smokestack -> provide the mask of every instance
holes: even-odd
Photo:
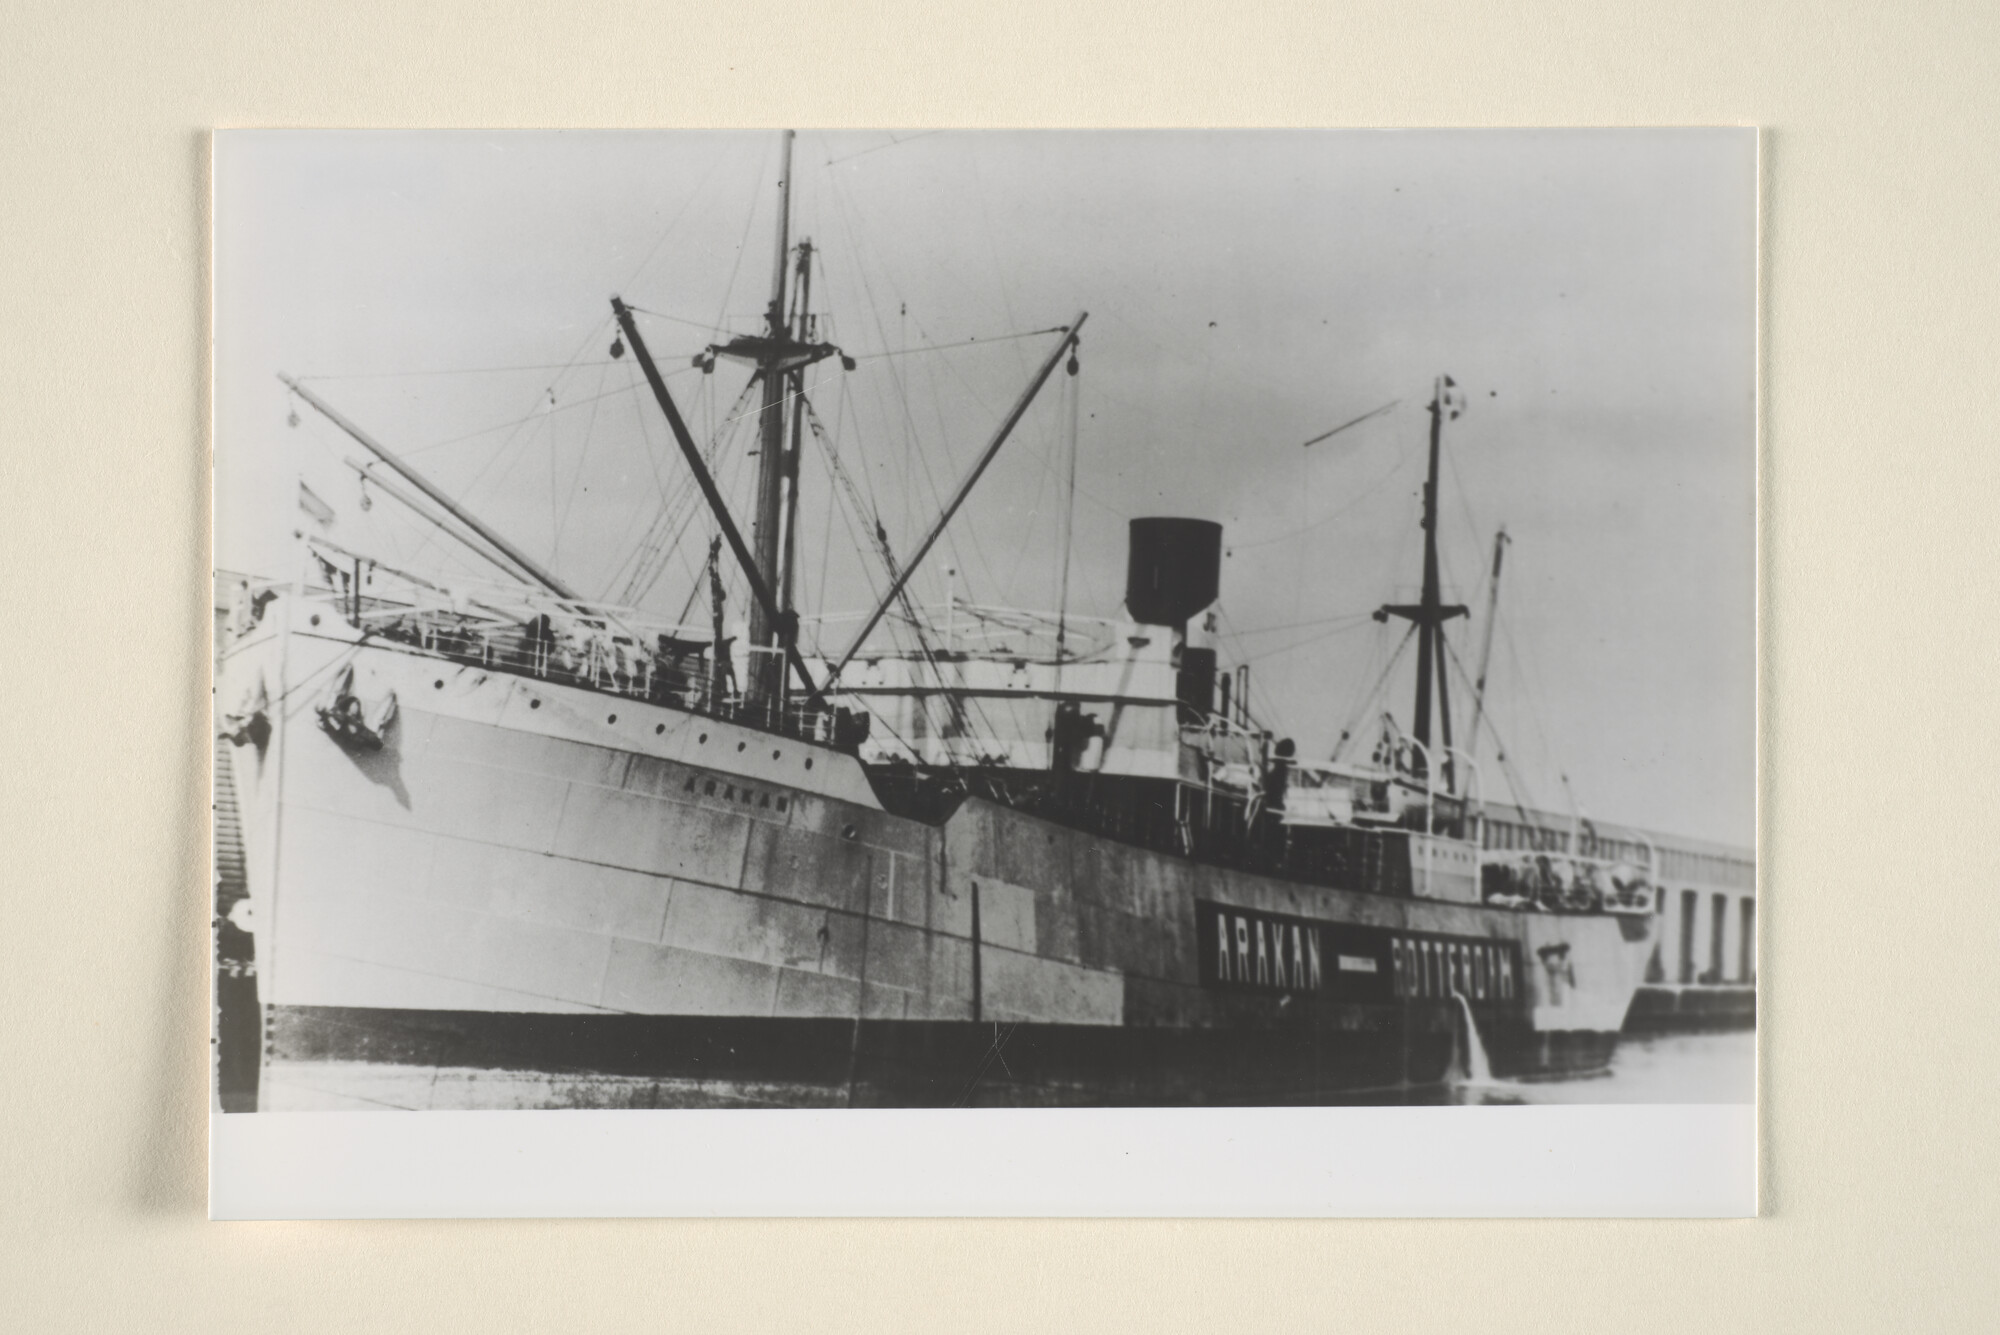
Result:
[[[1184,725],[1203,725],[1214,708],[1217,659],[1214,649],[1186,645],[1187,621],[1215,601],[1219,590],[1222,527],[1217,523],[1198,519],[1155,517],[1130,520],[1126,608],[1136,622],[1170,627],[1176,632],[1178,719]]]
[[[1126,609],[1137,623],[1170,627],[1184,632],[1188,619],[1214,602],[1219,590],[1222,525],[1200,519],[1155,517],[1130,520]]]

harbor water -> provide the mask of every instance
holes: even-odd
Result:
[[[1411,1101],[1490,1105],[1525,1104],[1637,1104],[1754,1103],[1756,1099],[1756,1033],[1751,1028],[1717,1032],[1626,1034],[1607,1070],[1575,1078],[1522,1081],[1463,1079],[1432,1097],[1420,1097]]]

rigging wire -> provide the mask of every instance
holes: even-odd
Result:
[[[806,419],[812,435],[821,448],[823,460],[830,474],[847,496],[864,528],[872,531],[874,546],[891,583],[897,578],[900,572],[878,513],[865,505],[853,480],[839,456],[816,410],[806,401]],[[906,611],[910,607],[906,589],[902,598]]]
[[[634,606],[650,592],[676,553],[680,554],[698,588],[705,579],[704,570],[694,568],[681,545],[687,530],[701,510],[696,503],[697,488],[691,476],[682,475],[670,497],[663,495],[663,505],[631,558],[632,571],[620,601]],[[704,451],[705,460],[712,472],[716,458],[738,433],[733,429],[712,434]],[[754,390],[756,382],[752,379],[739,394],[735,406],[739,408]],[[653,454],[650,431],[642,411],[640,424],[647,440],[649,459]],[[725,429],[738,419],[731,417],[722,424]]]
[[[892,585],[901,573],[878,512],[872,513],[864,507],[860,495],[825,430],[823,422],[806,401],[807,422],[815,439],[821,446],[824,460],[830,472],[840,483],[864,528],[872,529],[875,548]],[[924,634],[924,623],[912,601],[907,584],[898,593],[898,599],[941,688],[946,685]]]
[[[822,552],[819,564],[819,585],[813,604],[823,612],[826,607],[826,592],[831,562],[831,549],[832,523],[836,499],[833,486],[823,487],[826,494],[826,511],[823,517]],[[846,422],[846,409],[851,399],[844,379],[837,400],[837,415],[832,431],[837,439]],[[818,630],[816,626],[816,647]]]
[[[460,435],[431,442],[400,451],[403,458],[410,458],[448,445],[460,443],[539,421],[589,405],[596,399],[587,398],[566,401],[548,409],[539,408],[523,416]],[[601,397],[613,397],[633,392],[637,385],[623,389],[608,391]],[[663,378],[669,379],[692,372],[692,367],[663,374]],[[503,442],[494,449],[505,449],[509,442]],[[538,396],[538,404],[546,394],[545,389]]]
[[[748,249],[751,228],[756,216],[755,200],[765,180],[771,150],[767,148],[758,158],[756,176],[757,186],[752,195],[752,206],[745,210],[744,230],[738,244],[728,279],[725,284],[722,304],[715,323],[708,327],[714,330],[722,330],[736,281],[740,273],[742,261]]]
[[[538,416],[546,422],[548,414],[540,411],[541,398],[546,394],[553,410],[555,402],[555,388],[569,372],[568,368],[581,359],[585,350],[601,338],[612,320],[611,315],[601,317],[589,330],[573,351],[564,370],[558,372],[537,395],[534,409],[530,409],[524,423]],[[504,441],[495,454],[461,493],[462,498],[468,498],[494,460],[509,447]],[[518,427],[514,435],[520,434]]]
[[[710,322],[665,312],[627,301],[626,306],[633,312],[676,323],[703,331],[713,336],[732,332],[724,321],[729,317],[719,315],[719,322]]]
[[[861,263],[858,239],[864,235],[851,219],[856,211],[837,176],[833,192],[836,208],[849,235],[855,274],[860,282],[881,341],[889,342],[867,267]],[[906,458],[913,454],[929,493],[932,507],[941,508],[944,500],[925,452],[913,448],[918,435],[909,403],[909,389],[892,361],[888,366],[906,426]],[[963,571],[968,569],[955,531],[949,529],[942,535],[955,567]],[[942,417],[941,400],[937,397],[934,371],[927,362],[925,371],[931,382],[933,402],[938,407],[941,444],[948,443],[949,435]],[[987,580],[993,581],[991,566],[979,543],[976,529],[969,533],[976,553],[987,572]],[[903,316],[907,317],[908,307],[892,277],[884,279]],[[918,333],[926,344],[933,341],[918,321]],[[984,401],[968,384],[968,390],[984,409]],[[963,378],[948,358],[946,367]],[[906,483],[914,480],[914,474],[906,468]]]
[[[1043,464],[1049,475],[1060,480],[1061,466],[1059,458],[1053,458],[1030,439],[1024,436],[1018,439],[1016,452],[1024,450]],[[1073,469],[1066,488],[1116,518],[1125,519],[1128,515],[1087,490],[1075,485]],[[994,416],[998,416],[977,389],[964,376],[953,363],[947,361],[946,365],[982,410]],[[1010,335],[1005,337],[1022,339],[1067,331],[1060,326],[1018,335]],[[997,342],[1001,339],[982,340],[982,342]],[[937,347],[965,346],[944,344]],[[919,335],[925,333],[919,323]],[[1046,429],[1038,423],[1037,429]]]
[[[944,351],[996,344],[1067,332],[1066,327],[1057,326],[1044,329],[984,337],[976,337],[949,343],[928,343],[874,352],[850,354],[856,362],[890,357]]]
[[[1386,672],[1385,664],[1389,661],[1388,626],[1386,622],[1377,623],[1364,669],[1357,676],[1357,680],[1371,680],[1379,670]],[[1348,733],[1356,725],[1367,706],[1366,698],[1356,695],[1358,701],[1349,717]],[[1330,753],[1336,760],[1347,739],[1343,735],[1336,742]]]
[[[1033,526],[1041,514],[1041,507],[1051,477],[1048,469],[1038,469],[1036,475],[1036,491],[1024,514],[1016,521],[1014,526],[1021,539],[1018,543],[1015,556],[1002,591],[1002,601],[1011,601],[1010,592],[1016,588],[1022,567],[1032,553],[1037,551],[1038,544],[1033,539]]]
[[[610,359],[599,361],[577,361],[562,363],[520,364],[516,365],[405,371],[393,371],[354,373],[324,373],[294,377],[300,382],[310,382],[400,378],[430,378],[460,375],[491,374],[531,371],[579,369],[592,366],[608,366],[613,364]]]
[[[927,382],[932,409],[937,421],[939,444],[949,460],[951,433],[944,416],[942,397],[938,389],[937,362],[924,362],[921,367]],[[986,554],[976,526],[967,525],[962,530],[979,562],[989,586],[994,589],[996,595],[1005,598],[1005,588],[1000,583]],[[930,489],[932,508],[942,510],[945,494],[938,488],[928,455],[920,454],[919,459],[926,482]],[[970,580],[971,572],[963,556],[957,533],[948,528],[944,536],[952,557],[952,564]],[[966,388],[982,411],[994,416],[983,397],[976,393],[953,362],[947,359],[943,366]],[[928,332],[919,321],[913,321],[917,326],[920,337],[929,340]]]
[[[686,537],[698,520],[707,519],[710,546],[717,536],[714,518],[708,511],[691,476],[679,496],[672,531],[639,587],[642,596],[658,582],[674,554],[680,555],[683,566],[698,585],[706,580],[706,563],[697,564],[690,556]],[[729,475],[719,484],[734,492],[745,465],[746,455],[735,447],[742,434],[742,429],[724,430],[729,424],[723,423],[705,451],[705,457],[713,475],[716,462],[727,454],[734,466]],[[740,570],[732,569],[725,578],[731,592],[741,598],[748,588],[739,589],[736,584],[744,578]]]
[[[830,157],[821,165],[829,166],[890,148],[900,146],[939,132],[935,130],[926,130],[911,134],[901,139],[894,139],[893,134],[889,143],[876,145],[837,157]]]
[[[1416,624],[1412,623],[1369,690],[1359,701],[1342,727],[1333,751],[1333,758],[1338,760],[1363,715],[1371,709],[1390,676],[1406,651],[1417,630]]]
[[[725,151],[717,154],[685,200],[681,208],[663,230],[651,249],[621,286],[626,289],[634,287],[640,277],[658,255],[667,241],[701,196],[708,183],[731,154]]]
[[[1476,520],[1470,499],[1470,490],[1465,484],[1452,450],[1442,450],[1454,483],[1454,491],[1460,503],[1461,510],[1474,541],[1479,542],[1483,540],[1484,530]]]
[[[556,524],[550,555],[550,565],[556,564],[561,542],[566,532],[568,519],[574,504],[588,460],[600,409],[603,383],[609,373],[607,369],[600,372],[598,384],[599,394],[593,397],[591,413],[585,424],[577,465],[572,474],[569,491]]]
[[[694,604],[701,592],[701,580],[691,581],[688,594],[676,619],[675,624],[680,627],[688,624],[688,618],[691,614]],[[715,655],[719,657],[720,650],[718,646],[712,646]]]
[[[966,702],[951,690],[926,633],[925,623],[913,602],[907,584],[896,593],[908,625],[917,639],[920,656],[928,667],[949,712],[951,731],[943,735],[965,735]],[[844,483],[841,489],[858,513],[854,516],[868,529],[871,516],[863,509],[861,499],[824,430],[824,426],[807,400],[807,421],[831,471]],[[892,586],[900,573],[878,514],[871,525],[876,547]],[[997,734],[979,701],[973,700],[971,712],[977,716],[977,724],[989,737]],[[927,732],[931,729],[929,692],[916,693],[914,704],[922,710]],[[961,769],[948,746],[945,751],[947,766],[962,777]],[[870,572],[867,577],[872,590],[875,582]],[[849,533],[853,538],[853,524],[848,523]]]
[[[1015,325],[1016,321],[1006,265],[1002,261],[992,227],[990,209],[981,207],[978,212],[1001,301],[1009,326]],[[986,142],[974,137],[968,141],[964,160],[971,171],[975,200],[983,204],[986,198],[983,175],[979,166],[980,150]],[[1024,378],[1030,373],[1030,365],[1018,349],[1014,349],[1017,374]]]
[[[1015,453],[1024,450],[1042,464],[1045,476],[1038,479],[1038,488],[1036,502],[1038,506],[1043,482],[1050,478],[1061,481],[1060,466],[1058,458],[1051,457],[1054,452],[1039,448],[1028,438],[1024,436],[1018,440]],[[999,416],[974,385],[969,382],[954,362],[948,361],[944,364],[970,397],[978,404],[983,411],[995,417]],[[988,578],[992,578],[991,566],[986,559],[977,529],[972,529],[969,535],[976,553],[987,568]],[[1005,598],[1013,587],[1014,577],[1018,572],[1021,559],[1025,557],[1029,546],[1025,544],[1005,587],[995,591],[998,595]],[[936,395],[935,383],[933,379],[933,401],[937,408],[941,432],[945,430],[943,421],[941,396]],[[1046,419],[1037,419],[1033,430],[1043,435],[1045,445],[1048,431]],[[1125,516],[1091,497],[1085,496],[1111,512],[1115,517],[1123,519]],[[1072,466],[1067,488],[1072,494],[1077,490]],[[1063,327],[1054,327],[1048,330],[1035,332],[1042,334],[1067,332]],[[921,337],[928,338],[928,334],[918,321],[918,331]],[[954,557],[959,556],[954,546]],[[1017,365],[1020,357],[1017,352]],[[1026,378],[1025,370],[1022,379]],[[1060,440],[1056,444],[1060,446]]]
[[[1546,828],[1532,815],[1540,810],[1518,769],[1511,760],[1511,753],[1499,732],[1491,710],[1482,715],[1482,725],[1490,734],[1495,745],[1496,759],[1515,799],[1514,805],[1524,824],[1534,828]],[[1451,663],[1458,671],[1462,682],[1470,689],[1475,689],[1457,652],[1447,649]],[[1476,748],[1477,738],[1472,740]]]
[[[1251,663],[1290,653],[1298,649],[1319,643],[1331,637],[1361,628],[1372,620],[1372,614],[1362,614],[1358,617],[1343,619],[1342,624],[1333,625],[1326,629],[1307,637],[1274,649],[1261,650],[1256,653],[1239,657],[1239,662]]]
[[[1270,537],[1250,542],[1231,542],[1231,550],[1253,550],[1298,538],[1316,530],[1351,512],[1384,487],[1406,468],[1412,456],[1408,451],[1399,452],[1389,469],[1346,503],[1320,518],[1293,530]]]
[[[434,377],[455,375],[494,374],[531,370],[555,370],[559,373],[536,394],[536,409],[514,420],[405,451],[405,457],[506,430],[510,432],[459,494],[469,497],[502,456],[533,440],[554,413],[588,405],[593,409],[584,433],[581,453],[572,477],[568,495],[558,511],[555,496],[557,487],[555,450],[551,448],[551,565],[555,561],[587,462],[602,399],[634,390],[635,384],[607,395],[602,388],[611,360],[582,361],[584,351],[603,336],[608,320],[599,319],[565,362],[449,369],[438,371],[402,371],[335,376],[324,375],[301,378],[315,380]],[[656,257],[695,204],[728,154],[717,155],[625,285],[635,282]],[[586,400],[555,406],[556,387],[572,372],[587,366],[601,367],[597,393]],[[649,312],[659,317],[708,329],[717,329],[662,312]],[[432,541],[429,536],[412,556],[420,554]],[[503,481],[518,464],[518,457],[503,474]],[[542,408],[542,395],[548,396],[550,407]]]
[[[669,505],[669,492],[646,420],[646,414],[642,406],[634,405],[639,449],[655,482],[655,493],[659,501],[650,518],[642,512],[634,518],[646,522],[639,545],[632,544],[630,523],[621,535],[617,549],[625,553],[605,584],[603,598],[609,600],[621,577],[634,564],[641,546],[651,535],[658,516]],[[627,368],[627,382],[635,381],[639,373],[635,368]],[[629,602],[621,595],[619,601]]]
[[[838,400],[838,417],[830,438],[836,441],[845,438],[844,431],[851,412],[859,420],[861,411],[856,403],[852,380],[842,379]],[[879,518],[883,511],[883,501],[877,490],[874,470],[867,467],[865,458],[859,471],[861,484],[865,491],[868,510]],[[858,558],[864,547],[861,539],[855,536],[843,510],[843,522],[849,529],[849,548]],[[869,582],[869,602],[878,600],[872,582],[872,572],[865,561],[860,561],[861,573]],[[829,575],[824,568],[821,573],[822,591],[819,606],[823,612],[827,605],[824,591]],[[829,515],[832,511],[833,481],[829,467]],[[830,550],[831,528],[830,522],[826,545]]]
[[[849,247],[829,253],[853,257],[853,274],[861,285],[865,305],[882,342],[888,342],[881,310],[866,268],[860,262],[856,239],[860,232],[853,221],[849,202],[836,177],[831,197],[834,205],[834,215],[847,235]],[[910,490],[916,472],[910,465],[915,453],[915,427],[900,374],[893,365],[889,369],[889,379],[895,390],[901,409],[900,417],[885,409],[881,381],[868,381],[885,420],[896,421],[903,428],[904,466],[901,471],[904,484],[903,527],[908,528],[911,521]],[[899,302],[899,343],[906,337],[907,303]]]
[[[1280,631],[1308,628],[1326,625],[1333,622],[1350,620],[1373,621],[1373,610],[1354,612],[1331,614],[1327,616],[1251,629],[1240,629],[1232,632],[1239,636],[1252,636],[1272,633]]]
[[[1511,631],[1511,624],[1505,620],[1498,624],[1517,678],[1527,690],[1529,720],[1540,748],[1540,757],[1546,769],[1560,769],[1555,763],[1555,752],[1550,743],[1543,722],[1543,701],[1535,679],[1528,673]]]

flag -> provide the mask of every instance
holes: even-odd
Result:
[[[331,528],[335,518],[335,510],[310,489],[302,480],[299,485],[299,493],[298,500],[300,509],[312,517],[321,528]]]
[[[1441,406],[1448,412],[1449,418],[1455,419],[1465,410],[1466,404],[1465,396],[1450,376],[1446,375],[1442,379]]]

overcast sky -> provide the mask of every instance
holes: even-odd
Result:
[[[1122,596],[1126,517],[1185,513],[1225,524],[1224,658],[1251,657],[1257,711],[1312,755],[1325,755],[1403,632],[1356,615],[1413,594],[1422,568],[1417,518],[1430,383],[1443,372],[1463,386],[1469,410],[1447,428],[1440,538],[1450,596],[1482,608],[1494,527],[1510,530],[1489,707],[1533,800],[1562,810],[1564,773],[1588,815],[1747,845],[1754,834],[1755,135],[1728,131],[801,134],[796,142],[794,232],[819,248],[811,305],[860,367],[816,366],[808,394],[899,551],[908,551],[1053,340],[1051,335],[936,352],[874,354],[1045,329],[1089,310],[1075,387],[1053,380],[918,580],[929,602],[953,565],[962,597],[1043,609],[1058,602],[1070,392],[1080,396],[1071,609],[1116,616]],[[642,327],[699,437],[722,428],[745,374],[693,372],[687,358],[723,331],[754,329],[771,283],[778,134],[233,132],[217,136],[217,562],[226,569],[284,572],[300,476],[391,558],[445,574],[452,557],[381,502],[362,515],[344,459],[361,452],[303,406],[296,429],[278,371],[296,374],[529,551],[591,594],[618,596],[649,525],[685,490],[684,471],[628,357],[611,360],[610,294],[647,310]],[[868,559],[853,549],[831,481],[808,448],[800,538],[804,610],[866,608]],[[670,617],[683,607],[709,531],[698,515],[642,604]],[[718,465],[743,515],[755,437],[741,423]],[[1451,628],[1458,655],[1475,666],[1483,618]],[[1308,450],[1308,437],[1393,401],[1399,406]],[[1406,656],[1386,703],[1408,716],[1412,656]],[[1505,795],[1486,740],[1489,794]]]

